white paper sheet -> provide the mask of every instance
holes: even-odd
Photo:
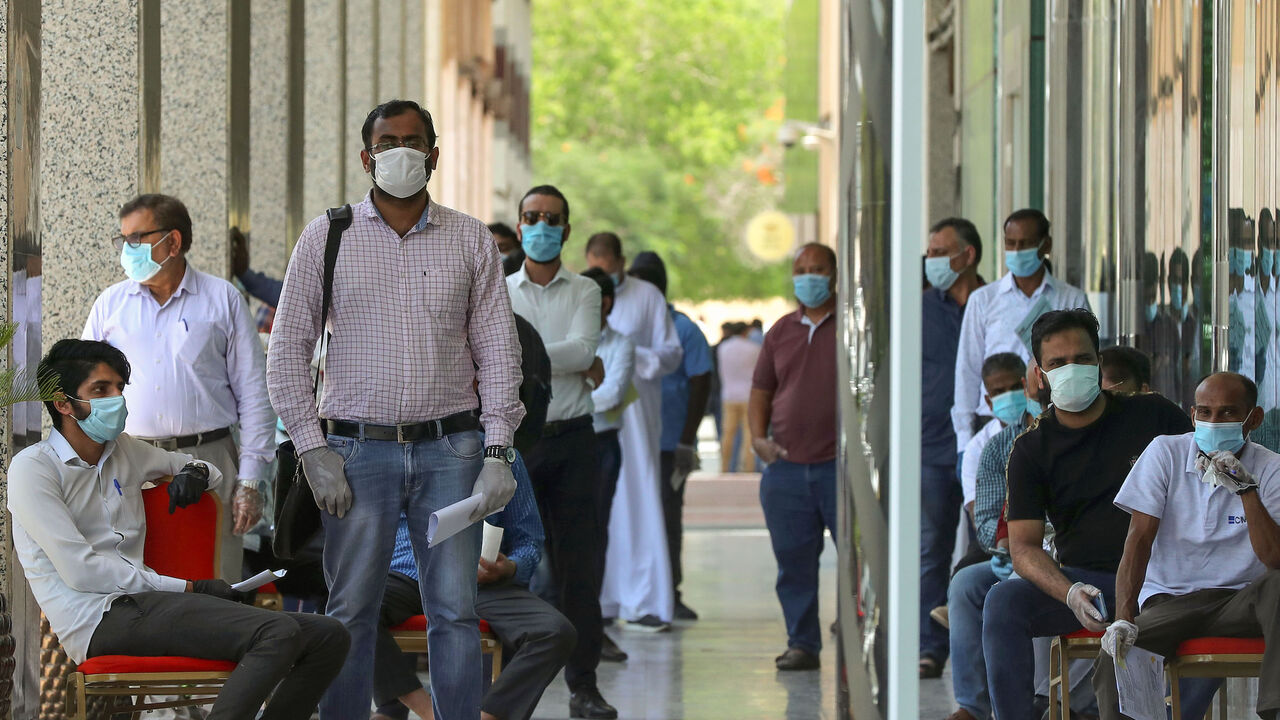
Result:
[[[255,590],[267,584],[282,578],[286,575],[286,570],[283,569],[279,570],[265,570],[250,578],[231,585],[232,589],[237,591],[244,592]]]
[[[1121,713],[1135,720],[1166,720],[1164,658],[1135,646],[1129,649],[1123,660],[1116,663],[1116,680],[1119,699],[1119,708]]]
[[[483,536],[481,552],[481,557],[491,563],[495,562],[499,553],[504,530],[502,527],[498,527],[485,522],[483,526]]]
[[[428,532],[429,547],[433,547],[471,525],[470,516],[480,504],[483,498],[482,494],[479,493],[439,510],[431,515],[429,519]]]

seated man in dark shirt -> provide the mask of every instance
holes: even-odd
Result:
[[[1031,344],[1043,383],[1049,387],[1052,406],[1042,415],[1038,424],[1016,439],[1007,468],[1009,545],[1017,578],[995,584],[987,596],[984,609],[983,644],[992,709],[999,718],[1028,718],[1032,709],[1034,664],[1033,637],[1064,635],[1084,628],[1099,632],[1106,629],[1110,608],[1115,607],[1115,574],[1122,554],[1129,519],[1113,502],[1133,463],[1156,435],[1189,433],[1192,422],[1180,408],[1157,394],[1119,396],[1100,389],[1098,322],[1086,309],[1047,312],[1032,325]],[[1057,561],[1043,549],[1046,517],[1056,530]]]
[[[508,652],[499,678],[486,692],[481,703],[481,720],[528,720],[546,688],[564,666],[578,639],[573,626],[559,611],[527,590],[529,581],[541,558],[544,534],[528,473],[520,455],[511,467],[518,486],[507,508],[486,518],[488,523],[505,529],[496,561],[488,564],[482,557],[478,571],[479,588],[474,607],[478,616],[486,621]],[[416,567],[406,519],[402,514],[397,533],[390,574],[384,596],[375,654],[374,699],[379,708],[373,719],[407,719],[409,708],[425,719],[432,717],[432,701],[416,675],[416,655],[401,653],[388,629],[422,613]],[[453,662],[452,658],[439,658],[439,662]]]

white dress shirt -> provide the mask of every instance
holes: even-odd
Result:
[[[18,453],[10,465],[7,504],[13,518],[13,545],[36,600],[71,658],[78,663],[85,660],[92,634],[113,601],[120,595],[152,591],[184,592],[187,580],[159,575],[144,565],[145,514],[141,493],[144,484],[180,471],[193,458],[184,454],[167,452],[124,434],[107,444],[98,465],[87,464],[56,429],[46,439]],[[204,463],[209,469],[209,487],[217,485],[222,475],[212,463]]]
[[[974,434],[965,448],[961,468],[961,480],[964,506],[975,501],[976,493],[976,482],[979,470],[982,453],[989,441],[1005,427],[999,420],[992,419]]]
[[[132,377],[124,392],[129,409],[126,431],[137,438],[169,438],[205,432],[240,424],[239,477],[263,481],[275,452],[274,432],[276,417],[267,396],[265,355],[256,328],[241,294],[227,281],[205,274],[188,265],[177,291],[161,306],[147,288],[129,279],[108,288],[95,300],[83,332],[83,339],[106,341],[123,352],[132,366]]]
[[[1116,506],[1129,513],[1140,512],[1160,519],[1138,600],[1139,606],[1154,594],[1181,595],[1207,588],[1241,589],[1268,571],[1256,554],[1250,540],[1242,500],[1224,486],[1210,487],[1195,466],[1198,450],[1193,433],[1155,437],[1135,463],[1115,499]],[[1257,478],[1259,498],[1273,521],[1280,522],[1280,455],[1248,441],[1237,456],[1243,466]]]
[[[756,363],[762,349],[762,345],[742,336],[734,336],[723,341],[717,349],[717,362],[721,385],[721,403],[747,403],[749,399],[753,375]]]
[[[597,433],[609,430],[615,430],[621,428],[621,406],[632,386],[635,362],[635,347],[630,339],[606,325],[601,332],[597,353],[604,365],[605,379],[591,394],[594,410],[594,429]]]
[[[594,280],[569,271],[562,265],[546,287],[539,285],[528,278],[524,267],[506,278],[512,309],[531,323],[543,340],[552,368],[551,395],[546,421],[553,422],[592,414],[593,410],[590,387],[581,373],[593,364],[600,338],[601,294],[598,284]]]
[[[990,416],[990,410],[985,406],[981,370],[984,361],[992,355],[1004,352],[1015,352],[1026,362],[1033,360],[1030,350],[1016,330],[1043,298],[1045,311],[1090,307],[1084,292],[1057,279],[1046,271],[1040,285],[1029,298],[1017,286],[1011,273],[1007,273],[997,281],[984,286],[971,293],[966,304],[961,330],[955,368],[955,393],[951,416],[957,440],[957,450],[963,452],[968,441],[973,435],[973,420],[978,415]]]

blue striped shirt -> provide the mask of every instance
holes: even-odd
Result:
[[[504,510],[489,516],[486,521],[495,526],[505,528],[499,550],[518,566],[512,581],[526,587],[541,558],[545,536],[527,468],[518,452],[512,469],[516,482],[515,494]],[[406,516],[402,514],[398,525],[390,570],[418,580],[418,573]]]

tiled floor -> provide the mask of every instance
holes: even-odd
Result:
[[[773,658],[785,648],[785,631],[773,588],[776,568],[764,528],[735,529],[709,528],[686,531],[684,595],[687,603],[701,614],[701,620],[655,635],[628,632],[614,627],[608,631],[631,657],[626,664],[601,664],[599,678],[602,694],[620,710],[620,720],[674,720],[680,718],[703,720],[827,720],[835,718],[835,644],[828,642],[822,653],[822,670],[782,674],[774,669]],[[822,559],[821,623],[825,629],[835,618],[835,547],[829,543]],[[540,720],[568,718],[568,694],[562,679],[557,679],[548,689],[534,717]]]

